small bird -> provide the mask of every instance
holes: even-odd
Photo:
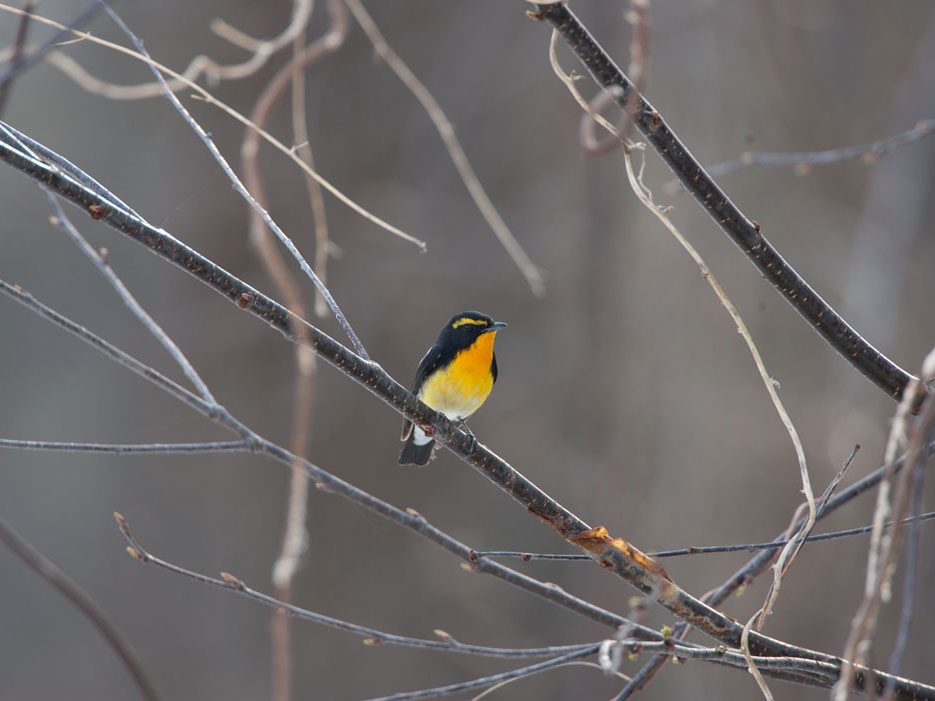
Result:
[[[482,405],[490,393],[497,376],[497,364],[493,349],[496,332],[508,325],[502,322],[494,322],[489,316],[476,312],[468,311],[456,315],[443,327],[435,343],[427,352],[418,365],[412,391],[425,404],[454,421],[458,421],[470,433],[463,421]],[[431,434],[406,419],[400,439],[406,442],[399,457],[399,464],[426,465],[431,458],[435,443]]]

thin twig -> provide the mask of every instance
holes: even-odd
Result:
[[[264,207],[267,199],[265,187],[259,165],[260,137],[276,103],[291,85],[293,92],[293,105],[299,98],[295,92],[300,81],[304,81],[304,70],[341,47],[347,34],[346,12],[340,0],[328,0],[329,28],[323,35],[294,53],[292,60],[269,81],[254,105],[249,121],[252,126],[246,130],[241,148],[241,158],[247,187]],[[265,266],[271,274],[284,295],[287,306],[301,316],[305,316],[300,289],[276,249],[268,240],[268,234],[258,210],[250,208],[250,237],[260,252]],[[316,269],[324,287],[322,260],[326,259],[328,247],[326,229],[323,234],[321,226],[326,226],[318,181],[310,178],[308,185],[316,227]],[[293,139],[296,145],[297,157],[311,170],[313,166],[304,122],[293,107]],[[318,295],[327,304],[327,299],[319,290]],[[302,126],[296,127],[301,120]]]
[[[695,546],[665,551],[650,552],[646,554],[657,558],[745,551],[773,550],[793,541],[789,539],[761,543],[718,546]],[[479,551],[475,554],[479,557],[508,558],[517,558],[527,561],[549,560],[554,561],[587,561],[591,559],[586,556],[577,554],[546,554],[511,551]],[[875,526],[871,525],[862,527],[847,529],[805,537],[803,542],[817,542],[835,540],[870,533]],[[904,518],[902,524],[916,523],[935,519],[935,511]],[[887,521],[884,528],[891,528],[895,522]]]
[[[642,181],[642,166],[638,175],[634,170],[631,159],[631,148],[624,146],[624,156],[629,183],[640,202],[663,223],[692,258],[730,316],[747,345],[763,383],[791,439],[799,466],[801,479],[808,506],[808,518],[796,537],[782,549],[774,570],[774,578],[767,595],[766,602],[756,620],[756,630],[761,629],[778,596],[782,579],[802,545],[802,538],[814,527],[816,515],[816,504],[812,490],[803,446],[794,425],[778,395],[775,382],[767,371],[754,341],[741,316],[697,251],[673,224],[667,215],[666,210],[655,203],[651,192]],[[550,59],[553,69],[561,80],[575,96],[580,105],[583,101],[570,76],[566,75],[559,65],[554,50],[554,32],[550,52]],[[617,84],[601,92],[601,97],[617,101],[623,96],[623,88]],[[631,119],[633,98],[639,95],[639,88],[632,90],[624,105]],[[594,123],[593,116],[599,111],[595,106],[589,105],[584,116],[589,126]],[[766,697],[771,698],[768,689],[751,664],[751,669]],[[617,130],[611,130],[614,137],[620,137]],[[744,640],[748,637],[745,627]]]
[[[327,267],[331,246],[326,212],[322,188],[318,182],[311,178],[305,178],[315,234],[315,269],[323,283],[327,285]],[[297,154],[311,169],[315,169],[314,157],[310,144],[310,137],[307,126],[306,101],[306,82],[304,70],[298,70],[293,73],[291,85],[293,140]],[[317,317],[325,317],[328,312],[327,302],[316,289],[314,310]],[[294,59],[305,48],[305,31],[294,40]],[[329,0],[337,3],[341,0]]]
[[[896,639],[887,669],[894,675],[899,674],[904,654],[908,644],[908,635],[913,616],[919,555],[920,528],[918,522],[922,518],[919,514],[922,500],[925,466],[921,459],[915,468],[912,487],[912,503],[913,517],[907,520],[912,521],[906,551],[906,561],[902,607]],[[888,683],[884,695],[887,701],[894,698],[894,691],[891,683]]]
[[[815,525],[816,505],[812,490],[803,447],[793,423],[778,395],[776,384],[767,371],[754,341],[741,316],[696,249],[674,225],[664,209],[655,203],[651,192],[645,185],[642,178],[642,166],[638,174],[633,167],[630,147],[624,146],[623,152],[628,179],[632,189],[640,201],[670,232],[698,266],[703,276],[729,314],[747,346],[769,396],[791,439],[799,466],[801,479],[808,506],[808,518],[799,535],[804,535]],[[778,594],[782,577],[801,546],[801,539],[794,539],[781,552],[776,566],[774,579],[757,625],[758,631],[769,614]],[[554,34],[550,49],[550,61],[554,72],[574,96],[578,104],[585,104],[571,77],[565,73],[559,64],[554,49]],[[615,85],[601,93],[602,97],[619,101],[622,87]],[[600,111],[592,104],[588,104],[585,110],[585,118],[590,126],[596,121],[593,117]],[[604,121],[604,125],[616,138],[621,135]]]
[[[591,101],[585,101],[574,84],[573,77],[564,73],[557,61],[557,56],[554,50],[557,33],[553,31],[552,40],[550,44],[550,56],[552,60],[552,68],[557,74],[561,71],[560,78],[583,107],[584,111],[579,123],[579,144],[585,153],[593,155],[603,154],[624,145],[622,126],[612,127],[604,120],[599,118],[601,111],[610,104],[615,104],[622,92],[616,85],[601,91]],[[597,138],[595,134],[595,124],[605,124],[605,129],[612,135],[603,141]]]
[[[909,468],[900,475],[890,502],[891,482],[896,479],[895,470],[886,474],[880,489],[874,514],[874,529],[869,550],[867,572],[863,597],[852,621],[843,657],[847,661],[843,667],[840,680],[836,683],[832,695],[833,701],[847,701],[856,676],[855,667],[868,660],[878,621],[879,611],[884,600],[884,591],[889,589],[889,583],[902,535],[902,523],[897,521],[895,527],[884,531],[882,523],[891,515],[900,520],[909,508],[913,474],[917,465],[927,458],[926,441],[935,422],[935,398],[930,394],[924,397],[918,417],[910,423],[910,416],[916,397],[923,393],[921,380],[913,380],[898,407],[885,453],[886,458],[891,458],[902,444],[906,443],[906,463]],[[922,363],[922,376],[927,380],[935,375],[935,348]]]
[[[92,262],[104,276],[117,293],[121,300],[140,321],[153,336],[168,352],[192,383],[205,401],[211,404],[217,404],[216,400],[201,377],[175,343],[145,310],[139,303],[110,266],[106,248],[101,252],[96,251],[81,234],[63,211],[58,199],[52,193],[47,191],[49,201],[55,212],[56,220],[81,250]]]
[[[796,168],[797,174],[803,175],[807,173],[809,166],[835,164],[859,158],[874,162],[890,151],[935,134],[935,119],[925,119],[919,121],[914,127],[902,133],[869,143],[822,151],[789,153],[744,152],[735,160],[712,165],[706,171],[713,177],[723,176],[753,166],[791,166]]]
[[[634,172],[629,151],[625,149],[624,154],[627,175],[632,188],[640,200],[664,225],[690,255],[730,316],[746,344],[766,390],[791,440],[798,463],[802,486],[808,505],[808,517],[799,535],[813,528],[816,516],[816,504],[812,490],[803,446],[793,423],[778,395],[777,384],[767,371],[758,349],[743,319],[698,252],[674,225],[663,209],[654,203],[651,192],[643,185],[642,179]],[[779,592],[781,580],[785,573],[787,564],[793,559],[801,546],[801,540],[795,538],[782,549],[775,567],[774,579],[761,614],[756,624],[758,631],[769,614]]]
[[[137,655],[130,644],[93,599],[50,560],[39,552],[13,530],[10,526],[0,519],[0,540],[10,551],[14,555],[63,596],[86,618],[105,640],[123,664],[143,698],[152,701],[158,701],[159,696],[145,672]]]
[[[40,302],[20,287],[0,280],[0,291],[55,324],[84,341],[119,364],[154,384],[161,389],[205,416],[211,417],[220,416],[224,412],[219,405],[207,402],[197,395],[186,389],[88,330]]]
[[[534,264],[508,227],[484,189],[458,139],[452,124],[433,95],[389,44],[359,0],[344,0],[353,15],[374,46],[374,51],[398,77],[421,105],[437,130],[460,176],[479,211],[527,282],[534,296],[541,297],[545,292],[545,283],[540,269]]]
[[[495,684],[477,695],[472,697],[469,701],[480,701],[489,695],[510,685],[516,682],[518,679],[510,679]],[[601,666],[597,663],[584,661],[571,661],[557,666],[551,669],[557,669],[563,667],[569,667],[578,666],[601,670]],[[628,679],[627,675],[615,671],[614,675],[622,679]]]
[[[207,55],[199,55],[192,59],[181,75],[168,81],[171,90],[176,93],[204,75],[208,84],[213,86],[225,80],[242,80],[257,73],[275,54],[287,46],[299,30],[307,24],[312,7],[312,0],[294,0],[294,9],[289,25],[277,36],[269,40],[254,40],[247,46],[244,36],[221,19],[212,20],[211,28],[217,35],[251,52],[245,61],[235,64],[222,65]],[[67,73],[78,82],[95,93],[111,100],[137,100],[161,96],[163,89],[158,80],[134,85],[117,85],[103,81],[89,74],[81,65],[61,52],[51,52],[48,57],[49,62]]]
[[[618,124],[611,133],[611,137],[600,142],[595,136],[593,127],[596,120],[583,115],[580,126],[581,144],[586,153],[590,155],[601,155],[609,152],[628,142],[633,129],[633,120],[638,103],[638,96],[644,92],[648,65],[650,31],[649,0],[631,0],[630,8],[626,15],[628,21],[633,27],[633,36],[631,40],[630,61],[628,72],[636,87],[624,101],[623,116]],[[612,89],[600,91],[593,102],[593,115],[622,96]],[[558,33],[553,31],[550,47],[553,69],[557,64],[554,48]]]
[[[461,683],[373,698],[367,701],[402,701],[410,699],[425,698],[443,696],[488,686],[510,680],[532,675],[596,653],[600,645],[592,645],[588,648],[557,657],[553,659],[507,672],[484,677]]]
[[[275,104],[288,87],[292,86],[295,106],[297,84],[304,79],[304,69],[340,47],[346,35],[346,19],[343,7],[339,0],[329,0],[330,27],[325,34],[295,52],[292,60],[269,81],[254,106],[241,148],[241,155],[245,183],[262,207],[266,206],[266,190],[259,166],[260,137]],[[300,286],[285,263],[277,247],[273,245],[263,219],[256,208],[249,207],[249,237],[259,252],[264,265],[283,295],[287,307],[302,318],[307,316]],[[323,245],[327,254],[327,233],[321,234],[321,227],[325,225],[318,180],[306,179],[312,201],[313,214],[316,222],[316,266],[318,278],[324,287],[324,267],[320,266]],[[304,125],[298,128],[299,116],[293,106],[293,139],[298,146],[308,141]],[[301,162],[309,169],[313,168],[310,150],[306,147],[295,149]],[[327,303],[327,298],[318,290],[318,297]]]
[[[23,7],[23,14],[20,20],[14,42],[12,54],[10,61],[10,67],[4,77],[0,82],[0,113],[1,115],[10,92],[14,76],[18,75],[22,61],[32,11],[35,5],[35,0],[24,0]]]
[[[186,79],[171,69],[129,48],[96,37],[88,33],[66,28],[64,25],[33,13],[33,21],[66,30],[81,39],[100,45],[133,58],[157,69],[170,77],[178,79],[195,92],[192,99],[200,99],[220,109],[245,126],[255,128],[246,117],[215,97],[204,88]],[[423,251],[427,248],[424,242],[401,230],[376,216],[349,198],[300,159],[294,151],[265,131],[259,130],[261,137],[290,159],[310,177],[314,179],[331,194],[341,202],[364,218],[387,231],[417,246]],[[80,74],[66,70],[67,74],[86,90],[93,91],[93,84],[84,83]],[[81,67],[66,55],[56,54],[62,61],[67,63],[77,71]],[[0,3],[0,10],[17,15],[23,14],[19,9]],[[64,67],[56,63],[59,68]]]
[[[827,342],[864,375],[893,397],[899,398],[912,376],[889,360],[852,329],[807,283],[779,254],[762,235],[757,224],[748,219],[731,201],[704,170],[652,106],[640,95],[634,121],[635,125],[709,215],[794,308]],[[563,2],[537,3],[530,16],[548,22],[558,30],[601,88],[618,86],[624,91],[617,102],[623,106],[634,86]]]
[[[148,63],[149,68],[163,87],[164,93],[174,107],[200,138],[232,183],[235,189],[262,218],[296,260],[300,267],[327,301],[337,321],[348,336],[358,355],[365,359],[370,360],[366,350],[328,289],[324,285],[292,241],[246,188],[220,152],[213,140],[182,104],[168,85],[159,70],[152,63]],[[146,58],[152,60],[141,41],[110,7],[105,6],[105,10],[137,47],[138,52]]]
[[[47,451],[72,452],[78,453],[85,452],[111,454],[193,454],[206,453],[249,452],[253,450],[253,445],[249,440],[197,443],[121,444],[109,444],[39,441],[7,439],[0,439],[0,448]]]
[[[370,701],[401,701],[408,699],[443,696],[529,676],[567,663],[571,659],[597,653],[601,645],[593,645],[564,656],[504,673],[484,677],[466,682],[371,699]],[[667,640],[654,643],[645,643],[641,641],[623,640],[621,644],[666,655],[706,661],[742,670],[745,664],[743,657],[738,651],[726,649],[722,646],[710,648]],[[757,657],[757,664],[777,676],[783,675],[791,681],[798,681],[815,685],[827,685],[836,672],[834,666],[824,662],[784,657]]]
[[[291,470],[286,515],[280,551],[273,566],[272,577],[276,598],[289,604],[293,601],[292,583],[307,549],[308,541],[306,522],[310,477],[297,461]],[[307,460],[314,401],[315,376],[317,369],[317,358],[305,347],[304,327],[300,327],[295,352],[296,378],[290,452]],[[307,316],[299,282],[285,264],[267,229],[254,209],[249,208],[250,238],[258,247],[264,264],[291,309],[300,317]],[[270,622],[272,673],[271,698],[275,701],[292,701],[292,649],[291,620],[274,613]],[[314,169],[305,120],[305,67],[299,59],[306,51],[306,31],[304,27],[293,39],[293,59],[291,63],[292,113],[293,141],[302,160]],[[327,228],[321,186],[311,178],[305,178],[310,200],[316,234],[315,270],[320,280],[326,286],[326,265],[327,251]],[[259,139],[255,138],[252,159],[245,159],[245,179],[259,201],[265,206],[265,189],[258,166]],[[337,48],[343,41],[343,33],[334,41],[335,25],[342,22],[335,18],[334,8],[342,9],[336,0],[329,0],[332,26],[315,44]],[[328,312],[327,300],[320,292],[316,292],[316,309],[322,317]],[[274,78],[257,101],[258,108],[278,82]],[[248,129],[241,154],[256,133]],[[254,108],[253,122],[262,124]]]
[[[755,612],[748,620],[744,627],[741,639],[741,649],[747,666],[747,670],[753,677],[766,701],[773,701],[773,696],[758,665],[750,651],[750,646],[749,637],[755,623],[758,619],[762,619],[765,609],[765,605]]]
[[[664,225],[690,255],[730,316],[747,345],[763,383],[781,420],[790,436],[799,465],[803,489],[808,502],[808,520],[802,530],[810,528],[814,524],[816,513],[816,505],[812,491],[803,448],[797,432],[776,391],[776,384],[767,371],[754,341],[742,318],[697,251],[673,224],[663,209],[654,203],[651,192],[644,186],[641,175],[636,174],[633,167],[629,149],[624,149],[626,170],[631,187],[639,199]],[[743,627],[740,643],[749,672],[753,675],[760,689],[767,701],[772,701],[773,697],[759,669],[754,661],[750,643],[751,626],[756,622],[758,630],[768,615],[778,593],[785,563],[793,557],[801,545],[800,540],[794,539],[781,552],[776,567],[774,580],[763,608]]]
[[[365,645],[383,644],[435,650],[488,657],[511,658],[536,657],[564,654],[594,648],[596,644],[590,643],[534,648],[506,648],[468,644],[456,640],[443,631],[436,630],[437,639],[427,639],[402,636],[355,624],[345,620],[327,616],[292,604],[254,589],[232,574],[222,571],[220,580],[186,568],[159,557],[142,547],[130,531],[125,518],[116,512],[114,517],[122,534],[128,542],[127,552],[142,563],[151,564],[175,574],[240,595],[276,610],[278,615],[289,616],[321,625],[349,632],[362,638]]]
[[[735,592],[745,587],[764,571],[774,559],[784,541],[785,533],[776,538],[777,547],[765,549],[755,556],[717,588],[704,595],[703,600],[714,606],[718,606]],[[890,470],[898,471],[902,469],[905,459],[904,455],[891,464],[885,464],[829,500],[818,512],[816,520],[820,520],[828,516],[854,499],[876,487]],[[628,698],[646,686],[667,663],[669,658],[663,656],[656,656],[639,671],[618,699],[622,700]],[[685,635],[690,630],[688,624],[680,623],[676,628],[673,635],[677,637]],[[935,441],[926,446],[927,454],[935,453]],[[804,524],[804,518],[800,520],[791,530],[795,531]],[[845,469],[856,453],[856,446],[845,464]]]
[[[624,157],[629,183],[642,204],[663,223],[692,258],[730,316],[747,345],[762,381],[775,408],[791,439],[800,469],[800,476],[808,505],[808,518],[797,539],[785,546],[779,557],[774,574],[774,579],[756,626],[759,631],[770,612],[778,595],[782,578],[802,545],[800,537],[807,534],[815,526],[816,504],[812,490],[803,446],[794,425],[778,395],[776,384],[767,371],[754,341],[739,313],[692,244],[686,239],[670,220],[665,209],[655,204],[651,191],[642,182],[642,166],[638,175],[634,170],[631,159],[631,148],[624,146]],[[575,97],[579,104],[585,104],[571,77],[564,72],[558,62],[554,49],[555,32],[550,47],[550,60],[553,70]],[[592,104],[587,104],[584,118],[590,130],[600,109]],[[620,86],[615,85],[601,92],[600,97],[619,101],[622,90]],[[610,127],[605,120],[604,125],[616,138],[620,137],[617,130]],[[590,133],[582,128],[582,134]],[[631,96],[639,93],[632,91]]]
[[[293,15],[289,25],[280,35],[271,40],[263,40],[252,37],[230,25],[222,18],[215,18],[210,24],[211,30],[220,37],[248,51],[256,53],[272,54],[286,46],[303,32],[309,23],[314,5],[313,0],[293,0]]]
[[[73,29],[83,26],[103,9],[97,0],[92,0],[91,4],[81,13],[67,25],[62,25],[60,29],[42,44],[33,50],[29,56],[24,57],[15,65],[11,65],[0,77],[0,85],[5,85],[16,78],[20,74],[30,68],[49,53],[52,48],[61,44],[65,37],[69,35]],[[35,14],[25,14],[20,11],[20,15],[24,20],[27,16],[33,19],[39,19]]]

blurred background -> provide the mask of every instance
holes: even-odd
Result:
[[[442,104],[490,197],[546,280],[546,295],[537,299],[478,213],[430,121],[353,22],[343,48],[307,72],[308,129],[318,168],[332,183],[373,212],[428,243],[425,254],[326,197],[336,256],[329,261],[329,286],[373,358],[405,385],[444,321],[459,310],[478,309],[510,324],[496,342],[501,379],[470,425],[480,439],[576,514],[645,550],[769,540],[785,527],[802,497],[796,456],[739,335],[692,261],[630,192],[620,154],[586,158],[578,143],[579,110],[548,64],[549,26],[528,20],[524,2],[396,0],[366,4],[389,41]],[[111,512],[122,511],[143,546],[178,564],[213,575],[222,569],[267,592],[284,522],[289,470],[252,455],[122,457],[5,451],[0,454],[0,515],[93,596],[132,643],[165,699],[263,699],[270,693],[269,608],[137,563],[127,556]],[[811,151],[877,141],[935,116],[935,8],[925,0],[872,1],[706,0],[654,3],[646,95],[702,164],[732,160],[744,151]],[[796,269],[873,344],[912,373],[935,341],[935,140],[929,137],[873,161],[854,160],[797,173],[791,168],[752,168],[722,177],[719,183]],[[466,643],[526,647],[600,640],[608,630],[483,575],[471,575],[440,548],[349,503],[313,490],[308,508],[309,551],[294,586],[297,605],[404,636],[430,637],[440,627]],[[73,161],[146,217],[263,291],[275,289],[246,237],[247,210],[200,142],[165,99],[114,102],[87,93],[44,62],[13,84],[2,119]],[[800,319],[686,194],[662,191],[670,175],[651,152],[645,178],[743,314],[804,443],[815,489],[821,492],[859,442],[847,485],[880,465],[894,402],[844,362]],[[228,440],[231,435],[9,299],[0,300],[0,437],[128,443]],[[413,508],[473,548],[565,552],[564,542],[444,450],[427,470],[398,467],[400,417],[330,368],[319,363],[310,453],[312,461],[396,506]],[[74,220],[198,368],[221,403],[266,438],[289,443],[294,381],[293,348],[272,330],[106,226],[77,215]],[[72,607],[5,550],[0,550],[0,700],[135,698],[136,690],[109,648]],[[7,166],[0,168],[0,276],[176,379],[182,376],[71,242],[48,222],[50,207],[35,183]],[[461,681],[513,668],[523,663],[385,646],[367,647],[349,633],[295,623],[295,698],[358,699]],[[863,587],[867,537],[807,546],[794,564],[766,633],[840,655]],[[274,37],[289,23],[290,1],[116,3],[155,58],[180,71],[199,53],[230,64],[248,56],[209,30],[215,16],[257,37]],[[266,146],[261,159],[273,216],[311,260],[315,241],[305,184],[295,166]],[[667,669],[643,698],[757,698],[748,674],[692,663]],[[625,615],[633,589],[588,563],[514,563],[519,569]],[[604,699],[618,693],[622,682],[573,666],[519,682],[487,698]],[[917,603],[903,675],[931,683],[935,627],[926,604],[935,581],[932,528],[923,525]],[[628,1],[578,0],[573,8],[620,65],[629,63]],[[698,596],[718,584],[749,558],[735,554],[671,559],[664,566],[682,587]],[[100,78],[124,85],[152,80],[139,62],[81,42],[62,49]],[[183,100],[236,165],[243,127],[183,91]],[[213,93],[246,114],[288,51],[247,79],[214,85]],[[819,531],[870,523],[874,497],[866,495],[820,525]],[[896,596],[883,613],[874,663],[887,664],[903,585],[897,578]],[[762,579],[722,608],[743,621],[762,603],[767,583]],[[68,23],[85,4],[46,0],[40,13]],[[772,682],[777,699],[821,699],[828,693]],[[288,105],[283,103],[269,124],[272,132],[291,145]],[[0,48],[13,44],[19,19],[0,12]],[[96,35],[128,43],[103,14],[88,27]],[[309,29],[313,38],[328,25],[321,1]],[[659,628],[672,618],[653,605],[648,623]],[[343,342],[333,318],[314,322]],[[29,39],[41,42],[52,30],[32,24]],[[562,46],[558,56],[567,70],[579,64]]]

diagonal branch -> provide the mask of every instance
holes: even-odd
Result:
[[[894,398],[900,398],[904,389],[913,376],[892,362],[863,338],[815,292],[762,235],[758,224],[747,218],[710,177],[653,107],[641,95],[633,115],[635,125],[681,182],[708,214],[804,319],[841,355],[865,376]],[[530,15],[536,19],[545,20],[555,27],[585,66],[595,81],[603,88],[618,86],[621,91],[617,102],[623,108],[635,87],[563,2],[537,3]]]

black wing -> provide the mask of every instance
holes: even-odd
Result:
[[[427,377],[445,362],[444,354],[440,346],[435,343],[426,353],[421,360],[417,368],[415,378],[412,385],[412,393],[418,396],[419,390]],[[411,431],[412,423],[407,419],[405,419],[401,436],[401,440],[407,440]]]
[[[495,353],[492,353],[491,373],[493,382],[495,383],[497,379],[498,374],[498,370]]]

